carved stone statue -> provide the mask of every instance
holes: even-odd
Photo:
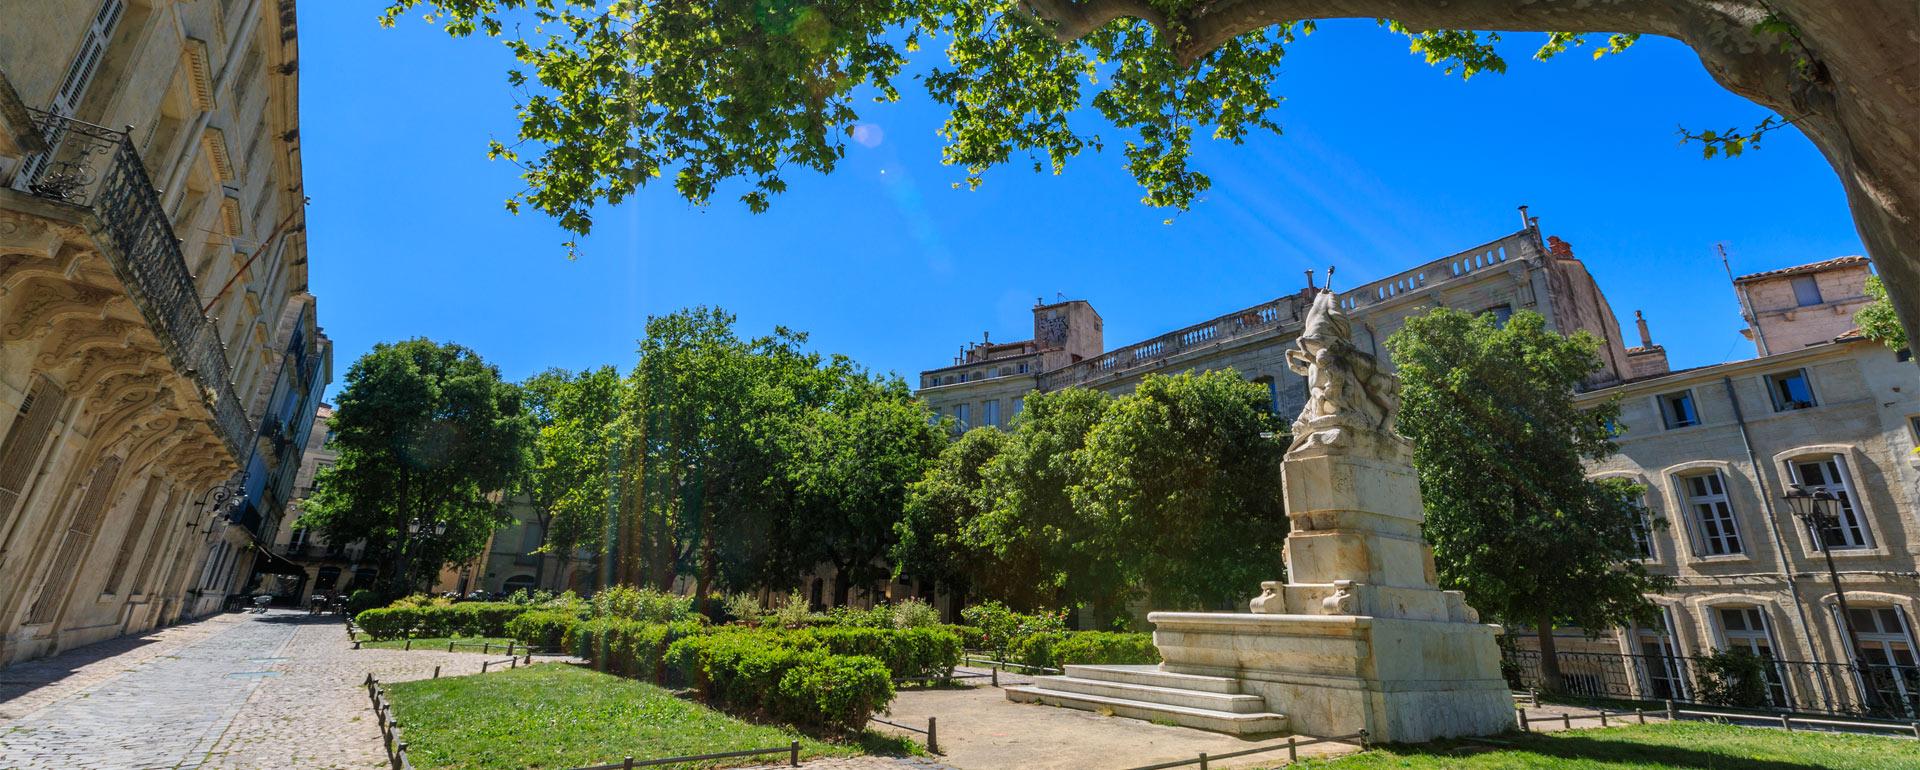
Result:
[[[1294,438],[1290,451],[1318,444],[1333,448],[1344,446],[1348,439],[1343,430],[1366,430],[1391,434],[1398,405],[1399,384],[1397,378],[1381,369],[1376,359],[1353,345],[1351,323],[1337,307],[1333,291],[1319,291],[1309,309],[1296,350],[1287,351],[1289,369],[1306,377],[1310,397],[1293,425]]]

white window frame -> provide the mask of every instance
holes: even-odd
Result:
[[[1701,425],[1703,420],[1700,414],[1699,403],[1692,388],[1685,388],[1680,390],[1662,393],[1655,396],[1655,406],[1661,417],[1664,429],[1670,430]],[[1680,422],[1669,408],[1669,398],[1684,396],[1691,414],[1690,421]]]
[[[1915,638],[1911,622],[1903,608],[1896,604],[1873,604],[1849,607],[1853,613],[1868,613],[1874,617],[1874,630],[1865,630],[1848,617],[1846,626],[1839,626],[1839,610],[1836,604],[1828,604],[1830,612],[1842,634],[1849,626],[1861,646],[1849,649],[1849,659],[1857,666],[1885,666],[1895,668],[1894,675],[1887,678],[1893,690],[1879,690],[1879,696],[1897,698],[1909,711],[1908,717],[1914,716],[1916,701],[1920,701],[1920,692],[1916,692],[1907,676],[1901,675],[1901,669],[1910,670],[1920,663],[1920,641]],[[1868,649],[1878,649],[1885,662],[1869,663],[1862,658]],[[1891,613],[1895,621],[1895,627],[1893,631],[1881,630],[1881,621],[1884,617],[1879,613]],[[1893,644],[1905,644],[1907,661],[1903,663],[1898,660]]]
[[[1775,413],[1779,413],[1817,407],[1820,403],[1817,388],[1813,385],[1811,373],[1806,367],[1769,373],[1762,376],[1763,385]],[[1803,405],[1794,405],[1802,402],[1787,402],[1776,389],[1776,379],[1797,373],[1806,385],[1808,398]]]
[[[1712,605],[1712,619],[1723,650],[1740,647],[1773,664],[1766,667],[1768,679],[1768,696],[1772,706],[1783,707],[1791,705],[1791,694],[1777,652],[1780,648],[1766,606],[1758,604],[1736,604]],[[1743,612],[1743,620],[1757,620],[1759,628],[1749,628],[1735,632],[1727,628],[1724,614],[1728,611]],[[1758,644],[1765,644],[1765,649],[1757,649]]]
[[[1639,674],[1643,697],[1656,698],[1654,683],[1656,670],[1661,676],[1656,678],[1666,682],[1672,698],[1683,701],[1691,699],[1691,686],[1684,663],[1671,607],[1658,606],[1659,629],[1635,625],[1631,630],[1633,646],[1631,651],[1642,663]],[[1657,647],[1657,651],[1648,652],[1648,644]]]
[[[1726,474],[1718,468],[1676,476],[1685,508],[1687,525],[1694,541],[1693,552],[1698,557],[1710,557],[1744,555],[1744,544],[1738,521],[1737,511],[1732,508]],[[1713,478],[1718,488],[1718,492],[1696,493],[1693,484],[1695,479]],[[1708,513],[1708,508],[1714,521],[1710,522],[1703,516]],[[1718,533],[1709,533],[1709,522]]]
[[[1872,549],[1874,541],[1869,518],[1856,486],[1852,484],[1852,474],[1847,456],[1840,453],[1819,453],[1790,458],[1785,461],[1788,478],[1792,483],[1806,487],[1809,491],[1826,490],[1839,499],[1837,504],[1839,524],[1835,529],[1844,543],[1833,546],[1834,550]],[[1837,477],[1839,483],[1808,485],[1803,477],[1801,464],[1821,463],[1823,476],[1829,475]],[[1828,547],[1821,533],[1809,531],[1812,547],[1817,551]]]

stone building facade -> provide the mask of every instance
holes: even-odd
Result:
[[[952,364],[920,372],[917,395],[941,416],[953,417],[962,429],[981,426],[1007,427],[1028,392],[1087,386],[1114,393],[1129,392],[1145,375],[1231,368],[1251,380],[1267,385],[1276,414],[1294,415],[1307,398],[1303,379],[1289,369],[1284,356],[1298,335],[1311,295],[1302,290],[1146,340],[1105,350],[1101,316],[1084,300],[1035,305],[1032,339],[1006,343],[979,342],[964,346]],[[1506,316],[1523,309],[1542,313],[1551,328],[1567,333],[1583,329],[1601,338],[1606,369],[1596,377],[1595,384],[1611,384],[1629,377],[1633,368],[1618,325],[1597,284],[1568,244],[1555,237],[1543,241],[1536,222],[1529,219],[1524,230],[1339,293],[1339,303],[1354,319],[1357,343],[1385,361],[1382,342],[1409,317],[1440,306]]]
[[[331,345],[320,328],[308,278],[299,140],[296,17],[292,0],[45,0],[0,22],[0,665],[216,611],[246,582],[281,523],[316,405],[331,374]]]
[[[1769,682],[1769,698],[1783,707],[1842,709],[1863,705],[1862,683],[1843,670],[1847,664],[1915,666],[1915,614],[1920,608],[1920,372],[1905,354],[1859,336],[1850,316],[1865,300],[1866,259],[1849,257],[1740,277],[1734,283],[1750,316],[1746,334],[1757,345],[1755,358],[1674,372],[1659,372],[1577,396],[1582,405],[1621,399],[1619,454],[1593,466],[1594,475],[1627,478],[1643,486],[1653,523],[1641,541],[1649,568],[1676,578],[1674,589],[1653,597],[1661,612],[1651,627],[1623,629],[1592,641],[1571,628],[1562,637],[1563,649],[1586,650],[1561,659],[1573,685],[1653,698],[1686,697],[1695,677],[1687,658],[1739,646],[1782,662]],[[1792,484],[1834,493],[1841,522],[1837,530],[1817,534],[1794,517],[1784,497]],[[1906,668],[1872,686],[1882,706],[1898,705],[1910,715],[1920,711],[1920,669]],[[1859,645],[1849,644],[1822,549],[1834,556]]]

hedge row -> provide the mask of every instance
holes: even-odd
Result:
[[[1058,669],[1070,664],[1147,664],[1160,662],[1161,658],[1150,634],[1091,631],[1037,633],[1015,638],[1009,649],[1010,661],[1029,666]]]
[[[466,602],[442,606],[392,607],[369,609],[358,614],[355,619],[357,625],[377,640],[417,637],[481,636],[497,637],[507,635],[507,624],[530,609],[526,606],[502,602]]]
[[[561,644],[576,656],[593,662],[596,668],[620,675],[661,684],[670,683],[664,663],[668,648],[678,640],[707,632],[710,628],[696,621],[663,624],[616,618],[601,618],[573,623],[562,635]],[[678,682],[688,681],[684,676]]]
[[[797,642],[811,641],[838,655],[871,656],[886,665],[894,679],[948,677],[960,661],[962,650],[961,636],[942,628],[928,627],[897,630],[865,627],[844,627],[822,626],[795,632],[790,636]]]
[[[894,696],[891,672],[881,660],[863,655],[838,655],[821,648],[771,634],[729,631],[688,636],[670,644],[666,664],[686,676],[708,700],[724,704],[733,710],[754,713],[789,723],[854,733],[862,729],[874,713],[886,706]]]

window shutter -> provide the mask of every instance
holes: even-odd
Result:
[[[4,439],[0,441],[0,524],[13,518],[14,510],[37,469],[39,457],[50,435],[54,421],[64,405],[65,392],[42,376],[31,387]],[[0,533],[4,533],[8,527],[0,527]]]
[[[95,471],[80,504],[72,513],[72,521],[54,561],[49,565],[48,572],[29,617],[28,623],[43,623],[51,621],[80,566],[86,551],[105,513],[104,507],[110,502],[109,494],[121,465],[121,458],[113,457],[102,461]]]
[[[59,117],[70,118],[75,115],[90,84],[97,74],[110,42],[113,31],[125,10],[125,0],[105,0],[84,35],[80,48],[48,110]],[[54,149],[29,158],[15,178],[16,187],[22,189],[40,174],[58,149]],[[60,144],[62,126],[58,121],[47,124],[43,137],[51,148]]]

